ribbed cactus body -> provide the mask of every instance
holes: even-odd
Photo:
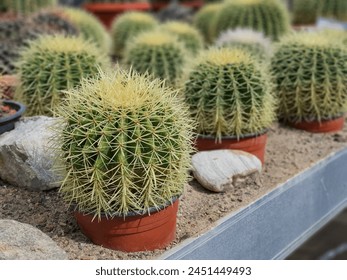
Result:
[[[300,34],[290,36],[282,41],[272,59],[272,72],[275,79],[276,87],[276,92],[279,98],[279,117],[285,121],[294,122],[320,120],[330,119],[341,115],[346,111],[347,93],[347,52],[345,47],[336,40],[336,42],[330,38],[321,34],[300,33]]]
[[[122,57],[124,53],[125,46],[129,39],[133,39],[137,35],[142,32],[151,30],[155,28],[158,24],[157,20],[152,16],[146,13],[138,12],[130,12],[122,14],[113,21],[111,29],[112,43],[112,54]]]
[[[212,43],[214,39],[213,30],[212,31],[213,24],[212,24],[218,13],[218,12],[222,6],[221,2],[214,4],[208,4],[202,7],[194,16],[193,21],[193,25],[200,31],[203,36],[206,43]]]
[[[322,16],[334,18],[342,21],[346,21],[347,19],[347,1],[343,0],[320,0],[320,6],[321,4],[320,11]]]
[[[238,27],[255,29],[254,30],[263,32],[266,36],[274,40],[278,40],[280,36],[286,33],[289,29],[289,16],[284,6],[277,0],[231,0],[225,2],[219,12],[215,21],[215,26],[213,27],[214,33],[214,38],[218,37],[220,33],[228,29],[234,29]]]
[[[103,67],[107,66],[107,61],[94,46],[87,43],[80,37],[65,37],[61,35],[54,36],[44,36],[35,41],[31,41],[29,46],[21,54],[18,70],[20,82],[16,92],[16,97],[23,103],[27,105],[27,115],[52,115],[52,111],[56,106],[60,104],[61,100],[64,95],[63,91],[75,86],[79,85],[81,79],[95,76],[98,72],[98,67]]]
[[[216,46],[223,47],[230,47],[242,49],[247,51],[251,53],[255,57],[264,60],[268,59],[272,55],[272,50],[271,41],[265,37],[263,33],[254,31],[250,29],[237,29],[235,30],[228,30],[220,34],[219,38],[216,41]]]
[[[13,12],[17,14],[27,14],[35,12],[43,8],[56,6],[57,1],[55,0],[2,0],[4,4],[3,4],[7,11]]]
[[[139,35],[127,45],[127,50],[124,59],[125,64],[132,67],[132,68],[140,73],[148,73],[157,78],[165,79],[170,85],[175,85],[181,77],[188,58],[184,46],[180,43],[176,37],[165,32],[157,30],[159,31],[151,31],[143,33]]]
[[[65,121],[62,131],[59,131],[61,140],[60,145],[63,162],[63,169],[66,176],[61,191],[67,201],[75,203],[81,212],[89,213],[99,216],[103,213],[108,216],[128,214],[129,211],[144,213],[151,207],[159,207],[164,205],[174,197],[180,195],[187,180],[188,169],[190,164],[192,122],[189,118],[187,110],[182,104],[171,89],[167,88],[158,80],[151,80],[134,72],[124,72],[118,69],[115,73],[102,74],[98,79],[82,82],[81,87],[70,90],[66,101],[59,114]]]
[[[105,28],[99,20],[93,15],[85,11],[79,9],[69,8],[65,8],[62,12],[62,14],[67,16],[68,20],[74,24],[80,32],[84,39],[92,42],[104,52],[107,54],[110,50],[110,42],[111,40]]]
[[[256,134],[261,132],[266,128],[270,126],[274,118],[274,99],[271,93],[271,88],[269,79],[261,65],[246,52],[236,49],[221,48],[219,49],[212,49],[200,54],[201,58],[195,67],[191,70],[185,83],[184,92],[186,103],[189,105],[192,116],[197,121],[198,125],[197,129],[199,134],[215,136],[216,139],[220,141],[223,136],[239,136],[249,134]]]
[[[320,0],[294,0],[293,3],[292,23],[296,25],[310,25],[315,24],[319,14]]]
[[[196,54],[202,49],[203,45],[203,39],[199,31],[190,25],[186,23],[177,21],[172,21],[166,23],[162,25],[162,29],[172,34],[177,36],[179,41],[184,44],[188,51],[195,55]]]

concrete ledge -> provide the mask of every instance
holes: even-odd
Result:
[[[284,259],[336,215],[347,206],[347,148],[330,156],[319,162],[311,168],[306,170],[289,180],[247,207],[220,220],[214,228],[199,237],[186,240],[186,241],[162,255],[160,259],[267,259]]]

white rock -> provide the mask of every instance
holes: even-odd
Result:
[[[59,187],[57,182],[62,180],[52,170],[54,159],[53,153],[50,148],[52,135],[52,131],[51,127],[56,121],[56,119],[47,117],[40,116],[40,117],[25,118],[16,123],[15,129],[4,134],[0,135],[0,178],[15,186],[35,190],[46,190]]]
[[[68,259],[66,252],[59,247],[51,238],[33,226],[12,220],[0,220],[0,260],[63,260]]]
[[[232,184],[235,177],[240,177],[247,176],[256,172],[261,172],[262,168],[261,161],[256,156],[242,151],[234,150],[215,150],[211,151],[199,152],[192,157],[193,171],[194,176],[201,185],[207,189],[216,192],[222,192],[227,188],[232,187]]]

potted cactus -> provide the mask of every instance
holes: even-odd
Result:
[[[315,25],[318,17],[319,15],[320,0],[295,0],[293,1],[292,22],[294,29],[299,29],[299,31],[302,27]]]
[[[336,19],[342,21],[347,21],[347,1],[345,0],[320,0],[320,13],[323,17],[327,17]]]
[[[164,248],[175,238],[176,216],[179,198],[187,181],[192,149],[192,122],[187,109],[176,96],[176,92],[165,86],[158,79],[154,80],[133,71],[128,72],[117,68],[116,73],[101,73],[97,79],[83,80],[81,87],[68,90],[66,101],[57,113],[64,122],[58,131],[58,152],[61,157],[65,179],[60,190],[66,201],[75,205],[75,217],[83,232],[95,243],[111,249],[126,251],[140,251]]]
[[[218,13],[212,27],[215,39],[220,35],[220,33],[228,29],[234,29],[238,27],[249,28],[259,31],[262,31],[268,37],[274,40],[278,40],[282,35],[289,31],[289,16],[284,4],[277,0],[235,0],[224,2],[223,6]]]
[[[283,39],[279,44],[271,62],[271,66],[272,72],[276,86],[276,93],[279,99],[279,108],[278,112],[280,120],[285,122],[294,127],[312,132],[331,132],[341,130],[344,123],[344,119],[343,115],[346,111],[347,97],[347,69],[346,65],[347,57],[347,51],[340,40],[335,41],[321,33],[301,32],[297,34],[293,34]]]
[[[54,108],[59,105],[64,95],[63,91],[75,86],[79,85],[81,78],[93,77],[97,75],[99,67],[104,68],[109,67],[109,62],[98,50],[94,44],[90,44],[80,37],[68,37],[61,35],[52,35],[47,36],[43,36],[36,40],[31,41],[26,49],[23,50],[18,67],[19,84],[15,93],[15,98],[28,106],[27,113],[29,116],[40,115],[46,115],[51,116]]]
[[[140,32],[147,31],[154,29],[158,24],[157,20],[149,14],[141,12],[128,12],[121,15],[114,20],[111,27],[112,45],[112,54],[118,57],[122,57],[124,50],[126,44],[129,39],[131,39],[140,33]]]
[[[186,23],[178,21],[169,21],[162,25],[161,27],[163,30],[168,32],[177,36],[179,41],[183,43],[186,48],[191,54],[196,55],[203,47],[203,39],[199,31],[190,25]]]
[[[20,0],[0,0],[2,1],[1,5],[2,11],[13,13],[17,15],[26,15],[37,11],[44,8],[51,7],[55,6],[57,4],[57,0],[44,0],[46,1],[38,0],[24,0],[26,1]]]
[[[155,77],[166,80],[167,84],[173,86],[177,85],[183,74],[184,68],[187,65],[188,59],[187,51],[182,43],[179,42],[176,36],[162,30],[154,30],[141,33],[132,40],[128,42],[124,57],[124,63],[140,73],[148,73]]]
[[[189,73],[185,83],[184,90],[185,101],[189,105],[191,114],[198,124],[197,128],[198,136],[196,140],[197,150],[230,149],[237,149],[252,153],[264,163],[264,155],[267,136],[266,131],[274,119],[275,115],[274,109],[275,101],[272,95],[269,78],[263,66],[248,53],[240,49],[222,48],[213,48],[202,53],[196,64]]]
[[[238,28],[234,30],[228,30],[220,34],[220,35],[216,41],[216,46],[221,47],[237,47],[248,51],[255,57],[261,60],[268,60],[272,54],[272,49],[271,40],[265,37],[263,33],[259,32],[249,29],[244,29]]]
[[[133,0],[135,1],[129,0],[87,0],[83,7],[88,11],[92,13],[99,18],[102,23],[108,28],[110,28],[113,20],[119,15],[125,12],[130,11],[150,11],[151,7],[147,0]]]

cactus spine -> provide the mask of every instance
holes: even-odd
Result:
[[[140,12],[129,12],[121,15],[114,20],[111,27],[112,45],[112,53],[117,56],[122,57],[124,53],[124,49],[126,44],[129,39],[132,39],[141,32],[151,30],[155,28],[158,24],[157,20],[155,18],[148,14]]]
[[[330,119],[341,115],[346,111],[347,93],[347,50],[341,43],[319,33],[299,33],[287,37],[282,40],[277,50],[272,59],[272,72],[275,79],[276,87],[276,91],[279,97],[279,117],[285,121],[293,122],[308,121],[318,121]]]
[[[271,88],[269,79],[261,65],[246,52],[239,49],[219,48],[221,49],[211,49],[202,53],[200,58],[189,74],[185,84],[184,91],[185,99],[190,108],[191,114],[198,124],[197,130],[199,134],[215,136],[216,140],[221,141],[222,136],[235,136],[239,137],[246,134],[257,134],[262,132],[266,128],[270,126],[274,118],[274,106],[275,102],[271,92]]]
[[[59,133],[60,137],[60,152],[63,162],[63,171],[67,175],[60,190],[67,201],[77,204],[79,211],[100,217],[102,213],[107,216],[124,215],[129,212],[146,213],[150,207],[159,207],[181,194],[186,183],[192,148],[191,137],[192,123],[189,118],[187,109],[176,96],[175,92],[169,88],[164,87],[162,82],[158,80],[151,80],[134,72],[126,72],[118,69],[115,73],[102,73],[98,79],[84,80],[81,87],[69,90],[66,101],[59,111],[65,125]]]
[[[127,50],[124,59],[125,64],[132,67],[132,68],[140,73],[145,73],[147,72],[158,78],[164,79],[171,85],[175,85],[181,77],[188,58],[184,46],[178,41],[177,37],[171,35],[166,32],[159,30],[143,32],[139,35],[127,45]]]
[[[238,27],[249,28],[263,32],[268,37],[274,40],[278,40],[280,36],[286,33],[289,29],[289,15],[283,4],[276,0],[233,0],[224,2],[223,6],[220,10],[216,18],[214,27],[213,27],[215,38],[219,36],[220,33],[228,29],[234,29]]]
[[[16,91],[16,98],[28,106],[27,115],[52,115],[52,111],[56,106],[60,104],[62,97],[64,96],[63,91],[75,86],[79,85],[81,79],[95,76],[98,72],[98,67],[107,67],[107,61],[94,46],[89,44],[79,37],[65,37],[61,35],[45,36],[30,42],[29,46],[21,53],[20,62],[18,67],[19,81],[19,86]]]
[[[196,54],[202,49],[203,45],[203,40],[198,30],[186,23],[177,21],[172,21],[166,23],[162,25],[163,30],[169,31],[168,32],[177,36],[179,41],[183,43],[187,49],[188,50],[193,54],[195,55]]]

